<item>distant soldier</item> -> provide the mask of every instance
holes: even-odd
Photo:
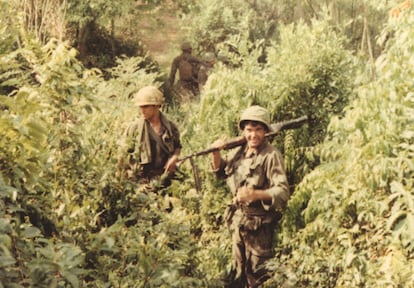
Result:
[[[174,88],[175,76],[178,69],[179,75],[179,79],[177,85],[177,91],[180,95],[182,101],[188,101],[195,97],[199,95],[197,75],[197,66],[201,65],[202,61],[198,58],[192,55],[192,47],[190,43],[184,42],[181,46],[182,53],[173,60],[171,67],[170,75],[169,79],[170,89],[173,90]]]
[[[210,76],[211,71],[214,67],[216,60],[215,56],[212,52],[208,52],[203,58],[204,62],[200,67],[198,71],[198,77],[197,75],[198,83],[198,88],[200,92],[201,92],[208,79],[209,74]]]
[[[146,86],[138,91],[135,97],[136,104],[139,108],[141,113],[141,117],[134,119],[126,129],[121,147],[121,154],[118,161],[119,175],[142,184],[148,184],[153,180],[162,179],[167,187],[176,169],[176,165],[181,149],[180,135],[176,125],[167,118],[160,110],[160,108],[164,101],[163,93],[155,86]]]

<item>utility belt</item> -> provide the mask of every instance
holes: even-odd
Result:
[[[262,225],[267,224],[275,224],[280,218],[277,213],[270,213],[258,207],[252,207],[236,203],[228,204],[225,214],[225,219],[226,223],[229,228],[233,225],[233,219],[237,211],[240,210],[241,218],[234,224],[238,226],[241,231],[255,231],[259,229]]]
[[[261,206],[261,203],[258,203],[261,201],[257,201],[256,204],[258,205],[254,205],[254,203],[253,203],[249,205],[239,205],[239,209],[243,212],[243,215],[250,217],[258,216],[259,217],[264,217],[269,216],[269,212],[265,211],[264,210]]]

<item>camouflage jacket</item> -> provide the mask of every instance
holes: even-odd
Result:
[[[121,163],[128,174],[129,178],[136,178],[145,177],[149,178],[162,174],[166,163],[173,154],[176,149],[181,148],[180,136],[179,131],[175,124],[164,116],[161,112],[160,116],[163,128],[161,135],[157,135],[148,122],[141,118],[131,123],[124,133],[124,139],[121,145],[123,152]]]
[[[222,166],[218,172],[218,176],[225,177],[229,188],[235,197],[238,187],[245,186],[256,189],[262,189],[267,191],[272,197],[272,201],[267,202],[263,201],[257,201],[253,202],[248,205],[240,207],[244,214],[260,216],[272,216],[281,211],[285,206],[290,196],[289,188],[282,155],[278,150],[266,141],[259,147],[257,153],[248,158],[245,157],[246,145],[244,145],[229,155],[227,159],[222,161]]]

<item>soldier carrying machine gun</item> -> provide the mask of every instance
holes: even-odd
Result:
[[[190,154],[178,159],[177,163],[183,163],[186,159],[190,161],[194,175],[196,190],[199,191],[201,190],[201,183],[197,167],[196,166],[194,160],[195,157],[206,155],[220,150],[229,150],[240,146],[246,143],[246,136],[238,136],[225,143],[222,147],[213,147],[197,152]],[[266,133],[265,137],[270,138],[275,136],[284,130],[295,129],[299,128],[303,125],[308,122],[308,116],[302,116],[302,117],[270,124],[271,132]]]
[[[235,263],[236,273],[232,287],[260,287],[268,279],[272,277],[273,271],[265,263],[274,257],[273,240],[275,228],[282,215],[290,196],[289,186],[285,170],[283,157],[279,150],[271,144],[268,138],[275,135],[281,130],[291,128],[297,128],[306,121],[306,117],[279,123],[275,125],[270,124],[270,114],[268,110],[260,106],[254,105],[246,109],[241,115],[239,122],[239,127],[244,139],[240,138],[240,147],[229,152],[227,157],[221,157],[220,150],[231,146],[221,139],[216,140],[210,147],[218,148],[211,153],[211,162],[212,168],[217,178],[225,179],[232,196],[232,202],[226,212],[225,217],[232,239],[233,259]]]

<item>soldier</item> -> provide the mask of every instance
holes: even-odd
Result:
[[[128,127],[125,132],[121,150],[121,156],[118,165],[121,174],[136,182],[143,184],[148,184],[152,179],[156,179],[161,177],[164,181],[163,186],[168,186],[171,178],[176,169],[176,165],[181,149],[180,135],[176,125],[167,118],[160,110],[164,100],[162,92],[156,86],[146,86],[138,91],[135,96],[135,101],[141,112],[141,117],[133,121]]]
[[[204,57],[204,64],[201,65],[198,71],[198,77],[197,75],[198,83],[198,88],[200,92],[201,92],[208,79],[208,77],[212,70],[216,61],[215,56],[212,52],[208,52]]]
[[[258,287],[271,277],[270,272],[263,263],[274,256],[272,244],[275,225],[281,216],[281,212],[290,196],[287,179],[285,172],[283,159],[281,153],[267,141],[265,134],[271,130],[269,112],[261,106],[251,106],[243,112],[239,123],[239,127],[247,140],[246,144],[237,149],[225,161],[221,156],[219,151],[212,153],[212,167],[217,176],[225,178],[234,198],[226,219],[232,234],[233,248],[233,253],[236,264],[237,274],[237,287]],[[211,147],[222,148],[225,142],[219,139],[213,143]]]
[[[170,75],[169,79],[169,83],[171,91],[174,89],[175,76],[178,69],[179,75],[179,79],[177,85],[177,89],[180,96],[182,103],[188,101],[199,95],[197,75],[197,66],[203,63],[202,61],[196,57],[192,56],[192,47],[190,43],[184,42],[181,46],[182,53],[173,60],[171,67]]]

